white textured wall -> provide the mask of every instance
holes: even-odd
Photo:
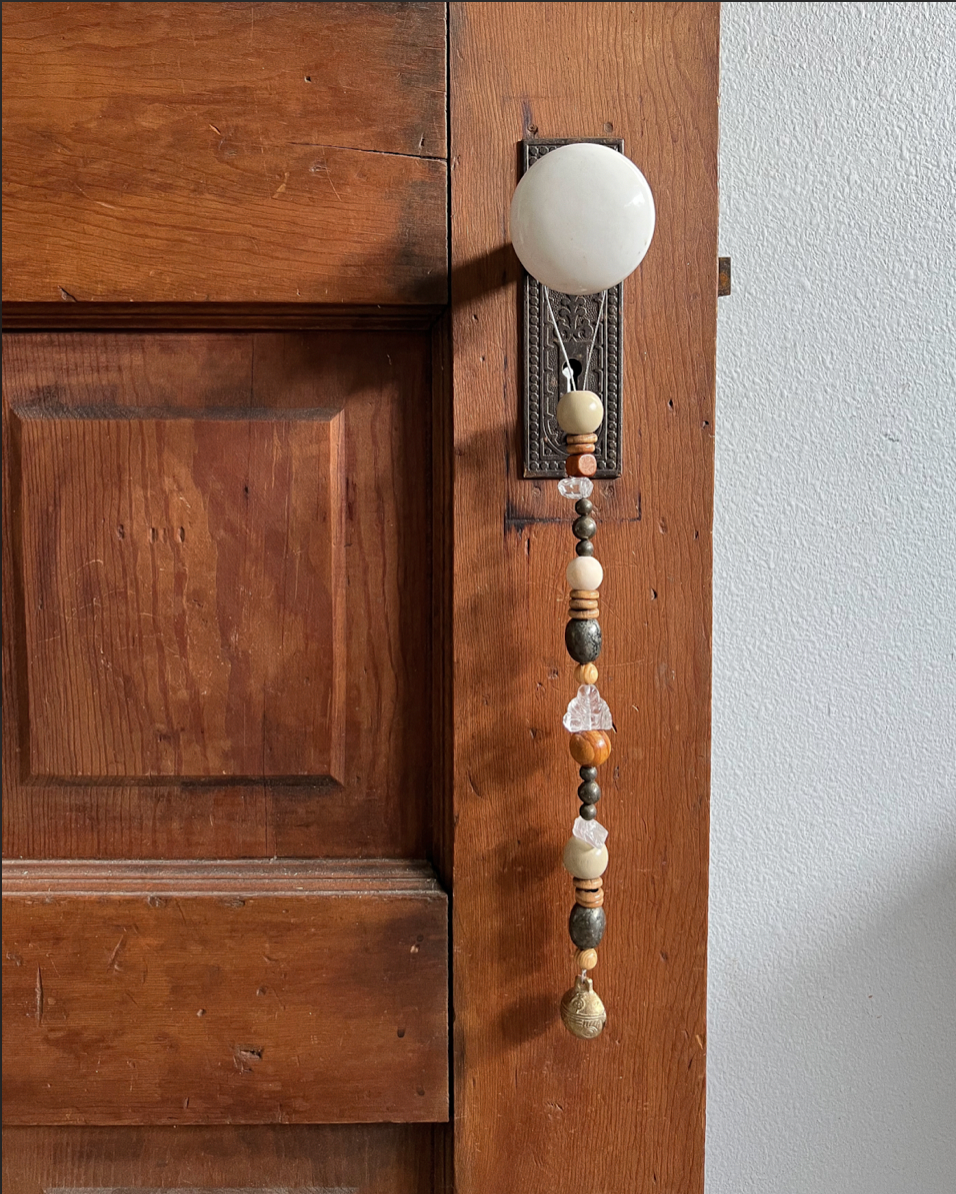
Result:
[[[956,1188],[956,356],[956,4],[724,4],[722,28],[721,251],[734,259],[733,296],[719,302],[715,595],[714,745],[707,1165],[707,1194],[954,1194]]]

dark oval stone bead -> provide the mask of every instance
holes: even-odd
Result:
[[[589,804],[595,804],[601,799],[601,788],[597,783],[592,780],[581,783],[577,790],[577,794],[582,803]]]
[[[580,812],[581,819],[588,821],[596,819],[597,813],[596,806],[592,803],[586,803],[581,805]]]
[[[593,538],[597,530],[597,525],[594,519],[586,516],[582,516],[575,520],[572,526],[572,532],[577,539],[586,540]]]
[[[566,649],[573,660],[579,663],[587,663],[595,661],[599,657],[602,646],[602,632],[597,619],[585,620],[570,620],[566,625],[565,636]]]
[[[585,539],[579,541],[576,546],[575,551],[578,556],[593,556],[595,551],[594,544],[589,540]]]
[[[606,926],[606,917],[603,907],[595,908],[586,908],[576,904],[569,915],[569,935],[574,945],[580,949],[596,948],[602,940]]]
[[[584,516],[590,515],[594,508],[592,502],[587,498],[579,498],[575,504],[575,510],[579,515]]]
[[[597,768],[592,766],[582,766],[579,770],[579,774],[583,782],[592,782],[596,781],[598,774]]]

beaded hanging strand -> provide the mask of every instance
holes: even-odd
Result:
[[[568,924],[578,973],[574,985],[561,1000],[561,1017],[568,1030],[580,1038],[592,1039],[602,1033],[607,1013],[588,973],[597,965],[597,950],[605,931],[603,876],[608,864],[607,831],[597,820],[597,804],[601,797],[597,771],[608,759],[612,747],[607,733],[612,727],[611,713],[597,686],[598,672],[596,661],[603,647],[599,616],[599,593],[604,571],[596,557],[593,540],[598,530],[591,498],[596,462],[594,451],[604,412],[599,396],[585,389],[566,392],[557,404],[557,421],[567,437],[566,477],[559,482],[559,493],[576,504],[571,530],[576,542],[575,555],[567,567],[566,577],[570,594],[564,645],[575,663],[574,678],[578,686],[562,722],[570,734],[570,754],[579,767],[580,783],[576,792],[581,806],[563,855],[564,866],[573,878],[574,901]],[[604,305],[603,298],[594,333],[595,341]],[[581,382],[586,385],[591,353]]]

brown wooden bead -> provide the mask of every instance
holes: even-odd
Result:
[[[580,610],[582,609],[569,609],[569,617],[573,620],[593,620],[599,618],[600,612],[598,608]]]
[[[599,677],[599,672],[597,667],[592,663],[580,664],[575,667],[573,677],[576,683],[580,685],[585,684],[592,685],[596,684]]]
[[[598,959],[597,951],[595,949],[577,950],[574,962],[576,970],[580,971],[591,970],[596,967]]]
[[[570,434],[566,437],[566,441],[569,445],[572,444],[586,443],[595,444],[597,441],[597,435],[593,433],[583,433],[581,434]]]
[[[568,455],[580,455],[593,452],[597,440],[587,443],[579,443],[575,444],[567,443],[566,448]]]
[[[572,598],[569,603],[569,608],[574,609],[594,609],[598,607],[598,599],[594,598]]]
[[[575,902],[580,906],[588,908],[595,908],[603,906],[604,900],[604,894],[603,890],[592,892],[580,890],[576,890],[575,895]]]
[[[579,455],[569,455],[565,462],[566,475],[573,477],[591,477],[595,474],[597,467],[597,461],[593,454],[588,453]]]
[[[574,734],[570,737],[570,752],[574,760],[581,766],[600,766],[606,761],[611,752],[611,742],[603,730],[590,730]]]
[[[599,590],[590,590],[570,589],[570,599],[597,599],[599,596]]]

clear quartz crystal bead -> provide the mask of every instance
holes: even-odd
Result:
[[[601,849],[605,844],[608,837],[608,830],[595,820],[587,821],[580,817],[576,817],[572,831],[572,836],[584,842],[596,849]]]
[[[614,728],[608,705],[601,696],[596,685],[580,685],[576,696],[570,701],[563,719],[564,728],[573,734],[593,730],[605,730]]]
[[[587,477],[565,477],[558,481],[558,492],[566,498],[576,501],[581,498],[588,498],[593,490],[593,482]]]

